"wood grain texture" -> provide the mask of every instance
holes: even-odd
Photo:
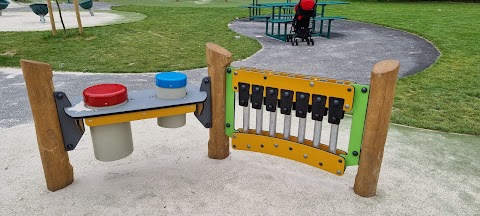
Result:
[[[28,95],[33,116],[36,131],[38,146],[43,166],[47,187],[51,191],[55,191],[64,188],[73,182],[73,169],[69,161],[68,155],[65,149],[60,124],[58,117],[53,93],[54,91],[52,77],[53,77],[52,68],[49,64],[25,60],[20,61],[26,85]]]
[[[80,15],[79,8],[78,0],[74,0],[74,5],[76,13],[77,23],[78,23],[79,33],[80,35],[83,34],[83,28],[81,19]]]
[[[50,21],[52,29],[52,35],[55,36],[57,35],[57,32],[54,19],[53,11],[52,7],[51,0],[47,0],[47,6],[48,8]]]
[[[209,131],[210,135],[210,139],[208,145],[208,156],[213,159],[223,159],[229,157],[229,138],[225,133],[225,115],[226,79],[226,69],[230,64],[232,60],[232,54],[224,48],[212,43],[206,43],[206,57],[208,68],[208,74],[211,79],[212,109],[212,126]]]
[[[399,69],[399,62],[394,60],[386,60],[375,64],[371,73],[371,79],[370,84],[371,86],[365,124],[365,129],[363,138],[358,171],[355,181],[354,188],[355,193],[363,197],[370,197],[375,196],[383,157],[385,143],[386,141],[393,103],[394,99],[396,83]]]

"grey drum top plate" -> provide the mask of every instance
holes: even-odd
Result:
[[[74,118],[82,118],[114,114],[155,109],[200,103],[205,101],[207,97],[207,93],[199,90],[199,87],[187,85],[187,94],[184,98],[176,99],[160,99],[156,97],[156,90],[152,89],[137,91],[128,91],[128,102],[117,107],[101,109],[93,109],[85,107],[83,101],[83,97],[78,97],[71,100],[72,107],[64,107],[66,114]]]

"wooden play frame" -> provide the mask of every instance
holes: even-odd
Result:
[[[53,12],[51,0],[47,0],[47,4],[49,12],[50,21],[52,29],[52,32],[53,36],[56,36],[57,34]],[[74,0],[73,4],[74,4],[76,15],[78,25],[79,33],[79,34],[83,34],[83,30],[82,23],[79,10],[78,0]]]
[[[44,171],[47,188],[51,191],[59,190],[71,184],[74,180],[73,171],[64,143],[54,97],[53,74],[51,65],[44,63],[26,60],[20,60],[32,111],[37,136],[37,140]],[[386,60],[375,64],[371,72],[370,87],[370,96],[368,100],[368,105],[359,166],[354,185],[354,193],[364,197],[375,197],[390,119],[399,67],[399,62],[394,60]],[[211,80],[211,90],[212,124],[209,130],[208,153],[209,158],[216,159],[226,159],[229,155],[229,138],[226,134],[225,124],[226,112],[225,106],[226,100],[226,71],[232,61],[232,54],[224,48],[212,43],[206,43],[206,59],[208,67],[208,74]],[[198,111],[203,104],[199,103],[196,107]]]

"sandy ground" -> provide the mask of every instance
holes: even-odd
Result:
[[[0,162],[0,215],[259,215],[478,215],[480,211],[480,161],[476,159],[480,149],[480,137],[442,133],[395,125],[390,126],[378,188],[377,197],[363,198],[355,195],[352,189],[357,167],[348,167],[344,176],[339,177],[301,163],[263,154],[233,150],[228,158],[223,160],[211,160],[207,156],[208,130],[202,127],[192,114],[187,114],[187,125],[178,129],[167,129],[156,126],[155,119],[132,122],[135,151],[125,159],[108,163],[95,160],[90,135],[88,128],[75,150],[69,153],[70,161],[74,168],[75,182],[66,188],[52,193],[46,189],[40,157],[38,151],[35,132],[27,102],[23,80],[19,69],[8,69],[0,68],[1,81]],[[86,86],[99,82],[124,80],[137,89],[148,88],[154,74],[125,74],[119,75],[103,74],[63,73],[54,72],[55,88],[76,96]],[[266,53],[275,46],[286,46],[263,38],[258,38],[265,48],[251,58],[232,64],[239,67],[243,64],[262,66]],[[340,149],[346,149],[351,118],[347,116],[341,123],[339,145]],[[198,84],[198,80],[206,74],[205,68],[188,71],[190,84]],[[30,12],[32,30],[41,26],[38,17]],[[329,127],[325,123],[322,142],[328,143]],[[280,62],[290,71],[299,68],[290,62]],[[312,125],[309,121],[306,138],[312,138]],[[367,26],[361,26],[363,33],[376,33]],[[1,22],[0,29],[16,24]],[[84,11],[81,18],[86,21],[90,15]],[[292,125],[294,135],[297,122],[294,117]],[[250,36],[257,35],[254,28]],[[353,24],[346,22],[344,26],[349,27]],[[367,64],[366,74],[372,65]],[[340,43],[331,39],[331,43]],[[283,124],[279,117],[279,126]],[[322,62],[314,63],[324,66]]]
[[[214,160],[207,157],[208,130],[203,128],[193,115],[188,114],[186,126],[178,129],[166,129],[156,126],[155,119],[133,122],[134,153],[124,159],[108,163],[95,160],[90,135],[88,129],[74,151],[69,152],[75,175],[75,183],[57,192],[49,192],[45,186],[42,168],[36,144],[34,128],[31,124],[0,130],[0,211],[0,215],[24,215],[33,213],[43,215],[131,215],[135,214],[186,215],[397,215],[477,215],[480,209],[480,161],[476,159],[476,153],[480,152],[480,138],[471,136],[454,135],[391,125],[376,197],[364,198],[357,196],[352,190],[357,167],[348,167],[344,176],[339,177],[301,163],[263,154],[233,150],[228,158],[223,160]],[[341,124],[339,147],[345,149],[350,121],[348,116]],[[322,141],[328,142],[328,128],[326,124]],[[312,132],[307,130],[307,138],[312,136]]]

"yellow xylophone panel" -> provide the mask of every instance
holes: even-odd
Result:
[[[97,117],[85,118],[85,124],[89,126],[98,126],[126,122],[130,121],[146,119],[151,118],[171,116],[189,113],[196,111],[196,104],[190,104],[192,105],[187,105],[171,107],[164,108],[133,112],[116,114],[101,116]]]
[[[233,75],[232,86],[235,92],[238,92],[238,84],[239,82],[267,87],[289,90],[297,92],[298,91],[312,94],[323,95],[329,97],[343,98],[345,100],[343,110],[346,111],[351,111],[353,102],[354,88],[350,85],[354,82],[306,75],[297,74],[293,74],[282,72],[275,72],[267,70],[262,70],[251,68],[241,68],[235,70]],[[326,107],[329,107],[329,102],[327,99]],[[281,99],[281,95],[279,94],[277,99]],[[293,96],[293,103],[297,99]],[[264,91],[264,97],[266,97],[266,91]],[[311,104],[311,98],[308,103]]]
[[[290,137],[290,140],[281,139],[282,134],[277,134],[276,138],[268,136],[268,131],[263,131],[261,135],[256,135],[252,129],[250,133],[233,133],[232,140],[232,147],[237,150],[244,150],[264,153],[290,159],[316,167],[339,176],[344,175],[345,165],[345,161],[343,157],[331,153],[323,150],[325,148],[318,149],[311,146],[311,140],[309,145],[297,143],[291,140],[296,140],[296,137]],[[345,152],[337,149],[337,154],[344,154]]]

